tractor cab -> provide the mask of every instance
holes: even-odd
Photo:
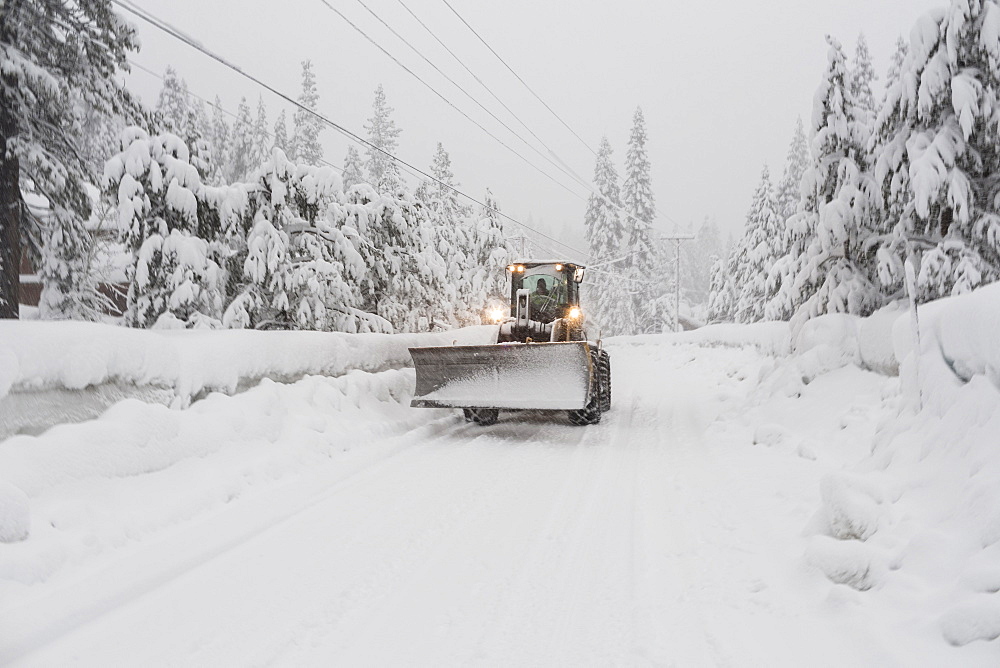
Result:
[[[501,325],[500,342],[553,341],[586,341],[580,304],[580,285],[583,279],[584,267],[573,263],[553,261],[525,260],[508,265],[507,270],[511,277],[511,298],[510,317]]]

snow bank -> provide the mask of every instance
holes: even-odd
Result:
[[[110,395],[107,402],[97,400],[98,410],[128,395],[143,399],[151,390],[165,392],[174,406],[183,406],[213,391],[232,394],[265,378],[286,383],[308,375],[340,376],[354,369],[373,372],[410,365],[409,346],[486,344],[496,340],[496,327],[482,326],[428,334],[360,334],[234,330],[138,330],[94,323],[39,321],[4,321],[0,323],[0,438],[17,431],[38,429],[22,422],[46,414],[48,402],[67,406],[65,391],[83,390]],[[121,393],[103,392],[110,386],[124,388]],[[25,395],[30,395],[30,410],[24,410]],[[85,418],[98,414],[91,410],[85,410]],[[76,392],[84,403],[89,398]],[[52,402],[45,400],[53,392]]]
[[[849,357],[854,340],[863,366],[878,367],[887,374],[898,359],[899,383],[884,416],[864,444],[868,453],[844,472],[825,476],[820,486],[821,504],[811,527],[814,531],[805,559],[834,583],[847,585],[889,604],[924,610],[943,640],[955,647],[1000,639],[1000,452],[997,447],[1000,430],[1000,348],[995,341],[1000,327],[1000,283],[961,296],[938,300],[919,307],[916,320],[905,306],[887,310],[855,323],[842,319],[817,318],[812,333],[800,332],[795,346]],[[886,337],[892,341],[892,355],[885,348]]]
[[[378,374],[355,371],[337,378],[308,377],[292,387],[289,393],[280,393],[273,382],[266,380],[234,401],[230,397],[214,395],[184,411],[171,410],[164,406],[131,400],[120,402],[105,412],[99,419],[83,424],[57,426],[38,437],[16,436],[3,442],[0,448],[0,507],[4,506],[4,488],[15,486],[22,496],[34,497],[55,486],[90,478],[117,479],[161,471],[185,459],[205,456],[236,443],[263,440],[273,442],[288,428],[296,427],[294,416],[302,412],[314,413],[319,406],[334,419],[343,422],[369,404],[408,402],[412,394],[413,370],[391,370]]]
[[[987,379],[996,387],[1000,388],[1000,347],[997,343],[997,335],[1000,330],[1000,284],[992,284],[963,295],[938,300],[921,306],[918,311],[919,337],[919,355],[911,320],[903,317],[894,323],[893,334],[896,357],[901,360],[901,372],[909,382],[909,386],[919,388],[921,397],[915,399],[939,404],[953,395],[956,387],[978,375]]]

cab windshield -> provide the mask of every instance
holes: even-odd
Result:
[[[556,319],[568,303],[568,292],[566,275],[561,270],[557,272],[553,266],[540,266],[527,269],[521,283],[523,289],[529,289],[529,296],[531,319],[540,322],[548,323]]]

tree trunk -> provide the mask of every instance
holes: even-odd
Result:
[[[17,156],[13,152],[11,143],[17,132],[17,114],[14,108],[15,100],[4,91],[14,90],[17,82],[12,74],[4,74],[0,91],[0,319],[18,319],[19,313],[21,242],[20,238],[21,198],[19,187],[19,165]],[[10,44],[14,37],[13,12],[0,12],[0,42]]]

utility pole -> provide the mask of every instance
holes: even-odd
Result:
[[[697,237],[693,234],[676,234],[672,235],[661,235],[660,239],[664,241],[674,241],[675,245],[675,301],[674,324],[673,329],[676,333],[680,331],[679,313],[680,295],[680,247],[681,241],[692,240]]]
[[[509,241],[516,245],[519,245],[519,258],[523,260],[528,258],[526,253],[527,249],[528,237],[522,233],[522,234],[515,236],[509,238]]]

